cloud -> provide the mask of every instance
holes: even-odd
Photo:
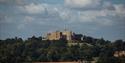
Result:
[[[63,6],[60,6],[52,4],[39,3],[35,4],[36,3],[31,3],[26,5],[18,6],[20,10],[24,10],[22,11],[26,14],[24,15],[29,15],[29,14],[33,16],[31,17],[26,17],[24,18],[26,22],[30,22],[32,21],[39,20],[38,22],[44,23],[40,21],[42,21],[46,22],[48,25],[48,22],[54,22],[54,23],[58,22],[73,23],[79,22],[82,23],[94,23],[103,25],[107,26],[108,25],[112,25],[113,21],[112,23],[113,19],[115,18],[115,19],[119,19],[118,18],[121,19],[122,18],[122,20],[125,14],[125,10],[124,12],[125,9],[123,4],[114,4],[107,2],[103,4],[101,5],[103,5],[102,9],[98,9],[84,10],[80,11],[76,10],[73,10],[62,5]],[[100,4],[100,0],[65,0],[65,3],[68,5],[75,7],[83,7],[83,8],[88,6],[92,6],[90,5],[94,6],[95,4],[98,5]],[[116,18],[116,15],[118,17]],[[121,18],[119,18],[120,16]],[[114,18],[112,19],[110,18]],[[33,20],[32,19],[33,17]]]
[[[77,14],[72,14],[71,16],[72,18],[70,19],[74,20],[76,20],[71,22],[79,22],[83,23],[81,22],[86,23],[95,23],[100,26],[100,25],[107,26],[115,25],[121,23],[121,22],[124,23],[125,17],[125,5],[123,4],[114,4],[107,2],[105,3],[104,3],[101,9],[98,9],[94,10],[96,9],[91,10],[93,9],[89,10],[85,10],[79,11],[75,10]],[[71,12],[73,12],[72,10]],[[75,15],[75,19],[74,17]]]
[[[25,28],[25,24],[21,24],[16,27],[18,28],[16,29],[21,30]]]
[[[25,23],[29,23],[33,21],[34,20],[35,20],[33,17],[29,16],[25,16],[24,21]]]
[[[117,5],[114,5],[116,13],[120,16],[122,17],[123,15],[125,18],[125,5],[121,4]]]
[[[31,14],[33,14],[44,13],[45,9],[45,7],[41,4],[35,4],[33,3],[26,5],[18,7],[25,12],[25,11]]]
[[[19,5],[23,5],[24,4],[24,0],[0,0],[0,4],[3,4],[5,5],[8,4],[6,5],[11,4],[13,5],[14,4]]]
[[[112,20],[111,20],[108,18],[107,17],[104,12],[101,11],[103,10],[92,10],[88,11],[84,11],[79,13],[80,14],[78,18],[79,18],[79,22],[84,23],[96,23],[94,24],[101,26],[99,25],[103,26],[107,26],[112,25]]]
[[[108,2],[104,3],[103,8],[102,10],[108,13],[105,14],[109,15],[107,14],[112,14],[112,17],[114,14],[114,16],[118,15],[121,16],[119,15],[125,16],[125,4],[114,4]]]
[[[70,15],[72,15],[71,12],[72,11],[64,10],[63,11],[59,11],[59,17],[63,20],[68,20],[72,17],[74,17]]]
[[[108,2],[104,2],[102,6],[103,9],[114,10],[115,10],[115,9],[112,3]]]
[[[90,7],[94,7],[99,5],[100,4],[100,0],[65,0],[65,4],[73,8],[79,8]]]
[[[32,0],[0,0],[0,5],[2,5],[0,9],[0,22],[1,30],[3,30],[0,34],[4,33],[3,36],[5,36],[4,34],[9,35],[4,32],[7,31],[12,31],[7,33],[9,33],[13,32],[14,34],[21,31],[26,34],[19,33],[21,34],[19,35],[25,35],[30,33],[28,32],[35,33],[40,33],[44,31],[46,32],[47,31],[51,29],[60,29],[64,27],[64,25],[68,25],[68,27],[82,33],[83,32],[91,32],[94,34],[92,30],[96,31],[105,28],[108,33],[107,28],[110,28],[110,31],[113,27],[115,30],[112,32],[116,31],[120,33],[121,32],[122,32],[121,30],[124,29],[125,25],[125,4],[120,3],[118,4],[110,2],[106,0],[68,0],[64,0],[64,5],[62,2],[61,4],[55,1],[54,1],[56,4],[50,1],[42,2],[44,1]],[[118,30],[114,28],[119,27]],[[97,31],[100,32],[104,32],[105,30],[103,31]],[[20,4],[26,4],[24,5],[18,5]],[[12,36],[14,36],[13,33]],[[121,26],[122,28],[120,28]],[[120,29],[121,29],[120,31],[119,30]],[[114,27],[115,26],[117,27]]]
[[[23,19],[19,24],[17,27],[18,30],[20,30],[24,29],[28,26],[33,23],[36,23],[35,19],[33,19],[35,18],[30,16],[26,16],[21,19]]]

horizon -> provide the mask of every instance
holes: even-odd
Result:
[[[125,41],[125,0],[0,0],[0,39],[4,39],[18,37],[25,39],[26,39],[33,36],[39,37],[40,36],[44,36],[49,32],[59,30],[63,30],[65,27],[73,32],[96,38],[102,38],[102,37],[106,40],[114,41],[120,39],[124,40]]]
[[[45,38],[46,37],[48,33],[52,33],[57,31],[62,32],[66,30],[64,29],[65,30],[60,30],[50,31],[43,35],[42,34],[39,36],[37,36],[33,35],[26,38],[16,36],[14,37],[9,38],[1,39],[0,40],[12,39],[17,38],[21,38],[23,40],[28,40],[28,38],[31,38],[35,36],[36,38],[40,37]],[[82,34],[84,36],[88,37],[92,37],[94,39],[104,39],[105,41],[109,41],[114,42],[117,40],[121,40],[125,41],[125,40],[121,39],[110,40],[106,40],[105,38],[101,37],[96,37],[90,36],[80,33],[76,33],[70,30],[67,31],[70,31],[76,34]]]

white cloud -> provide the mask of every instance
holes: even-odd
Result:
[[[101,4],[101,6],[98,7],[102,7],[99,9],[91,9],[79,11],[75,10],[77,14],[73,13],[71,9],[70,13],[71,11],[71,16],[70,14],[71,18],[69,19],[75,20],[70,22],[76,22],[91,23],[96,23],[100,25],[103,25],[108,26],[114,24],[112,25],[116,25],[114,23],[120,22],[117,20],[122,20],[122,22],[124,18],[125,20],[125,5],[123,4],[117,4],[111,3],[107,1],[108,2],[103,2],[103,4]],[[65,4],[71,7],[75,7],[76,9],[79,8],[84,8],[82,9],[87,8],[93,8],[91,7],[97,8],[98,6],[99,5],[100,5],[101,1],[100,3],[101,0],[65,0]],[[64,13],[67,14],[69,13]],[[75,15],[75,19],[74,17]]]
[[[72,14],[68,11],[61,11],[59,14],[60,18],[64,20],[70,19],[72,17],[70,15]]]
[[[125,18],[125,5],[123,4],[110,4],[112,3],[108,4],[108,5],[104,7],[105,8],[100,11],[102,12],[107,16],[121,18]]]
[[[35,19],[33,17],[29,16],[25,16],[23,19],[23,20],[17,27],[18,30],[24,29],[26,26],[27,25],[33,23],[33,22]]]
[[[25,23],[29,23],[33,21],[34,20],[35,20],[33,17],[29,16],[25,16],[24,21]]]
[[[110,13],[106,13],[108,14],[113,13],[111,14],[120,15],[125,15],[125,4],[113,4],[109,2],[104,2],[103,7],[102,11],[103,10],[107,12],[111,12]]]
[[[80,12],[80,15],[89,17],[92,18],[90,17],[95,18],[99,16],[105,17],[103,16],[105,16],[105,12],[104,14],[101,10],[87,10],[89,11],[84,11]]]
[[[100,0],[65,0],[65,4],[72,7],[79,7],[77,8],[86,7],[94,7],[100,4]]]
[[[110,19],[106,18],[103,17],[106,17],[105,13],[100,10],[92,10],[90,11],[86,11],[80,12],[79,19],[80,22],[89,23],[96,23],[100,25],[107,25],[105,26],[109,25],[112,25],[112,21]],[[103,18],[98,18],[101,17]]]
[[[125,5],[120,4],[118,5],[114,5],[114,6],[116,10],[115,11],[118,15],[122,17],[123,15],[125,18]]]
[[[40,13],[44,13],[37,16],[38,17],[39,20],[49,22],[53,21],[54,22],[58,20],[59,21],[64,21],[68,23],[80,22],[81,24],[81,22],[86,23],[95,23],[101,25],[106,25],[104,26],[111,25],[112,25],[113,21],[114,23],[113,19],[109,19],[112,18],[114,18],[115,17],[116,19],[120,17],[124,17],[125,13],[125,8],[123,4],[116,4],[108,3],[104,3],[102,9],[94,9],[94,10],[92,9],[79,11],[77,10],[73,10],[66,7],[66,8],[62,6],[57,6],[46,4],[37,4],[31,3],[31,4],[23,6],[24,11],[25,11],[32,14],[36,14],[36,15]],[[90,5],[94,6],[96,3],[96,5],[100,4],[100,0],[65,0],[65,2],[66,4],[71,6],[74,7],[81,7],[92,6]],[[34,20],[37,19],[35,16],[35,19],[34,19],[31,17],[25,17],[26,22],[30,22]],[[116,18],[116,16],[117,16],[119,17]]]
[[[110,25],[114,24],[115,25],[114,23],[120,22],[117,20],[122,20],[122,22],[125,18],[125,5],[123,4],[115,4],[107,3],[107,4],[103,6],[105,7],[100,10],[92,10],[82,11],[78,14],[80,14],[79,17],[80,20],[78,21],[83,22],[88,22],[86,23],[90,22],[94,22],[98,24],[104,25],[108,26],[106,25]]]
[[[32,14],[43,13],[45,11],[45,7],[41,4],[36,4],[32,3],[28,5],[26,5],[23,7],[20,8],[27,12]]]

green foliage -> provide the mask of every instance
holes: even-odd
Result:
[[[51,41],[47,40],[42,40],[42,37],[37,37],[33,36],[33,37],[26,39],[28,40],[23,40],[20,38],[15,37],[15,38],[8,39],[4,40],[0,40],[0,63],[13,63],[30,62],[37,62],[44,61],[42,62],[51,61],[74,61],[83,60],[92,61],[93,59],[93,57],[99,57],[99,61],[98,59],[97,63],[115,63],[119,61],[122,63],[124,62],[124,58],[120,58],[120,59],[113,57],[113,52],[117,50],[125,50],[125,42],[121,40],[116,40],[116,41],[112,43],[109,41],[105,41],[103,38],[99,39],[95,39],[91,37],[88,37],[84,36],[83,41],[78,41],[78,43],[84,43],[81,45],[78,44],[74,45],[68,46],[68,41],[64,40],[55,40]]]
[[[104,56],[103,57],[99,57],[98,61],[95,63],[119,63],[118,59],[114,57],[110,57]]]

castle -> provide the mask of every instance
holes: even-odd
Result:
[[[82,34],[75,34],[74,32],[65,30],[65,31],[62,32],[58,31],[52,32],[47,34],[47,35],[46,39],[49,40],[58,40],[62,39],[67,40],[81,40],[83,36]]]
[[[114,57],[125,57],[125,51],[115,51],[114,53]]]

